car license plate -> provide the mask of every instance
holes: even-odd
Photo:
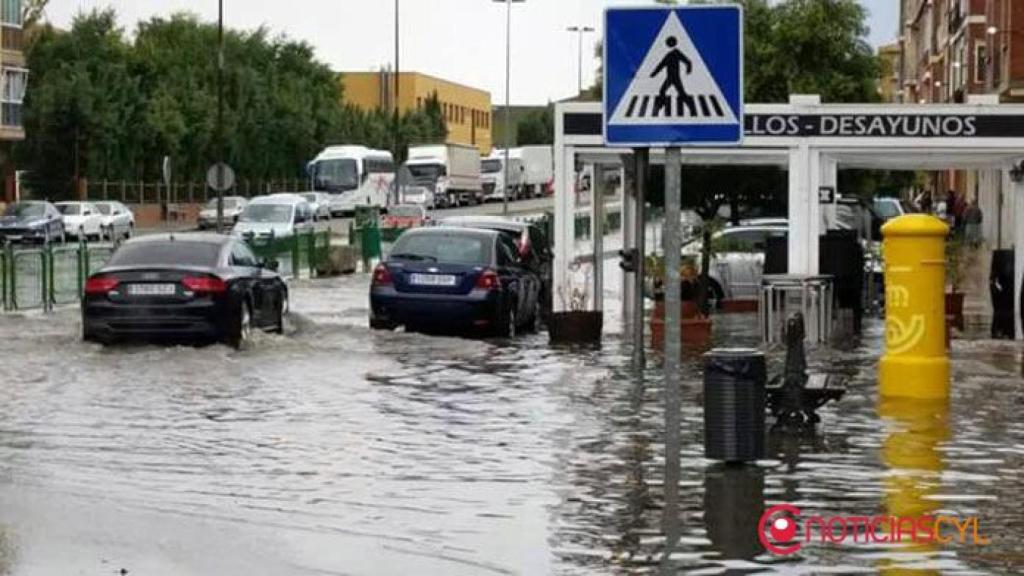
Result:
[[[177,292],[177,285],[173,284],[130,284],[128,287],[128,294],[134,296],[174,296]]]
[[[410,280],[411,284],[423,286],[433,286],[452,287],[456,285],[457,281],[456,276],[452,275],[420,274],[412,274]]]

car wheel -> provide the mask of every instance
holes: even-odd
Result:
[[[497,323],[495,336],[502,338],[514,339],[517,333],[516,311],[514,307],[510,306],[505,314],[505,318]]]
[[[276,327],[271,331],[276,334],[284,334],[286,330],[286,319],[289,312],[289,300],[287,291],[283,291],[282,294],[278,309],[278,319]]]
[[[126,231],[125,236],[126,239],[131,239],[134,234],[134,224],[129,224],[129,225]]]
[[[241,350],[251,341],[252,335],[252,317],[251,306],[247,300],[240,304],[237,316],[229,331],[228,344],[237,350]]]
[[[725,298],[724,290],[720,283],[713,278],[708,278],[708,297],[715,309],[719,309],[723,306],[723,302]]]

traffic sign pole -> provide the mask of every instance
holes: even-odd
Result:
[[[645,191],[647,178],[649,171],[649,149],[645,148],[634,149],[635,175],[635,219],[636,267],[634,275],[634,301],[626,305],[633,305],[633,364],[636,369],[642,369],[645,364],[644,331],[645,320],[644,315],[644,304],[645,300],[644,291],[646,246],[645,225]]]

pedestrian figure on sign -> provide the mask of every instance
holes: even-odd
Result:
[[[666,41],[669,51],[651,74],[651,78],[656,78],[664,69],[666,78],[660,90],[660,98],[668,99],[668,89],[674,87],[679,97],[685,97],[686,94],[682,79],[682,68],[685,64],[687,75],[691,74],[693,67],[692,62],[677,48],[678,40],[672,35]]]

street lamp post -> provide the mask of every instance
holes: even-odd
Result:
[[[511,56],[511,23],[512,3],[522,3],[526,0],[492,0],[496,2],[507,4],[506,25],[506,70],[505,117],[504,121],[505,129],[505,144],[503,178],[504,183],[503,204],[503,215],[509,215],[509,173],[511,138],[510,80]]]
[[[400,147],[401,143],[400,130],[401,125],[400,96],[400,23],[399,0],[395,0],[395,28],[394,32],[395,38],[395,60],[394,83],[394,133],[393,137],[394,159],[397,163],[401,156],[401,152]],[[395,202],[401,202],[401,194],[400,187],[396,186],[396,193]]]
[[[224,58],[223,9],[223,0],[218,0],[218,54],[217,81],[218,103],[216,127],[218,145],[218,165],[216,173],[218,187],[217,194],[217,233],[224,233],[224,215],[225,159],[225,145],[223,127],[223,109],[224,105],[223,80]]]
[[[583,34],[596,32],[594,28],[586,26],[572,26],[565,29],[569,32],[576,33],[578,36],[578,95],[582,94],[583,74]]]

